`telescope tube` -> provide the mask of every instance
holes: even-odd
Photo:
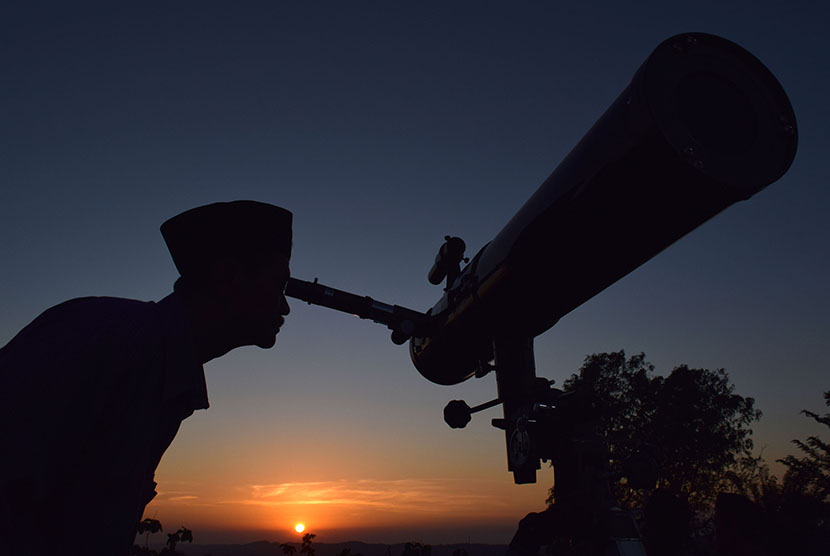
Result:
[[[736,44],[711,34],[688,33],[668,38],[652,52],[617,99],[502,230],[469,263],[430,312],[436,332],[410,340],[410,352],[414,365],[425,378],[439,384],[456,384],[472,376],[482,363],[492,359],[492,344],[497,338],[535,337],[553,326],[560,318],[636,268],[696,227],[736,202],[747,199],[781,177],[791,165],[797,148],[796,118],[785,92],[771,72],[754,56]]]

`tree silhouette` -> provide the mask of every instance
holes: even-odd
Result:
[[[157,520],[149,518],[146,518],[138,524],[137,529],[138,534],[145,534],[145,548],[148,548],[148,543],[149,535],[157,532],[162,531],[162,527],[161,523]]]
[[[431,545],[427,544],[423,544],[418,542],[406,542],[401,556],[430,556],[431,552]]]
[[[177,532],[168,534],[167,547],[161,554],[175,554],[176,545],[180,542],[188,542],[192,543],[193,539],[192,535],[192,531],[182,526]]]
[[[296,547],[292,545],[286,543],[282,543],[280,547],[285,555],[288,556],[292,556],[294,555],[296,551]]]
[[[131,555],[138,556],[172,555],[177,554],[175,550],[177,543],[182,542],[193,542],[192,531],[183,526],[177,532],[168,534],[167,546],[159,553],[147,547],[149,534],[162,531],[162,525],[158,520],[147,518],[138,524],[137,530],[139,534],[146,534],[144,548],[134,544],[131,551]]]
[[[830,503],[830,444],[822,440],[817,436],[810,436],[804,441],[796,439],[792,441],[804,455],[800,457],[790,455],[778,461],[784,464],[787,468],[783,480],[783,487],[786,491],[799,492],[823,504]],[[830,428],[830,413],[820,415],[805,409],[801,413]],[[824,396],[826,406],[830,407],[830,391],[825,391]]]
[[[313,540],[316,536],[315,534],[307,533],[302,537],[302,543],[300,549],[300,553],[304,556],[315,556],[315,550],[313,546],[312,547]]]
[[[175,552],[175,548],[177,543],[179,539],[178,535],[174,533],[169,533],[171,534],[168,534],[167,546],[170,552]]]
[[[793,440],[802,456],[790,455],[778,460],[785,465],[786,471],[781,481],[772,475],[760,457],[746,461],[741,473],[734,477],[736,490],[753,501],[761,515],[764,542],[767,554],[827,554],[830,542],[826,529],[830,519],[830,445],[816,436],[811,436],[804,440]],[[830,427],[830,414],[819,415],[808,410],[802,410],[803,414],[823,425]],[[824,392],[825,405],[830,406],[830,392]]]
[[[752,455],[751,424],[760,418],[760,412],[754,409],[754,399],[736,395],[725,370],[692,369],[684,365],[677,367],[666,377],[653,376],[654,368],[640,353],[627,359],[623,350],[618,352],[594,354],[586,358],[581,368],[566,381],[563,388],[567,391],[579,390],[592,400],[599,430],[606,438],[611,448],[612,463],[620,464],[645,447],[657,455],[660,465],[659,487],[688,499],[695,507],[702,508],[712,503],[720,488],[728,483],[730,474]],[[644,502],[644,493],[632,490],[623,479],[617,486],[617,495],[624,502],[638,505]]]

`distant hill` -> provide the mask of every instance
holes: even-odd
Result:
[[[253,543],[241,544],[215,544],[209,545],[191,544],[179,544],[176,550],[187,556],[284,556],[279,543],[264,541],[258,541]],[[404,549],[404,543],[392,544],[370,544],[359,542],[331,543],[318,543],[313,544],[315,551],[315,556],[336,556],[346,549],[350,549],[351,555],[362,554],[366,556],[400,556]],[[504,556],[507,549],[506,545],[472,544],[464,544],[432,545],[431,556],[451,556],[456,549],[463,549],[471,556]],[[289,543],[296,545],[299,550],[299,543]]]

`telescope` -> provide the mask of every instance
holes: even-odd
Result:
[[[533,339],[553,326],[559,319],[638,267],[689,232],[738,201],[745,201],[782,176],[792,164],[798,143],[795,115],[781,84],[760,61],[737,44],[707,33],[687,33],[668,38],[650,54],[618,97],[506,225],[469,260],[462,239],[447,236],[427,277],[435,285],[445,281],[444,293],[428,311],[420,312],[310,282],[290,278],[285,295],[368,318],[390,327],[395,343],[409,342],[411,361],[422,376],[437,384],[452,385],[495,370],[499,398],[475,408],[453,402],[447,419],[451,426],[466,424],[470,413],[502,402],[505,416],[493,424],[505,430],[508,453],[508,467],[517,483],[534,482],[541,454],[531,426],[539,410],[539,380],[535,374]]]

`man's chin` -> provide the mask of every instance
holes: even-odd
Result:
[[[262,335],[255,343],[256,346],[263,349],[270,349],[275,345],[276,341],[276,336],[279,330],[276,330]]]

